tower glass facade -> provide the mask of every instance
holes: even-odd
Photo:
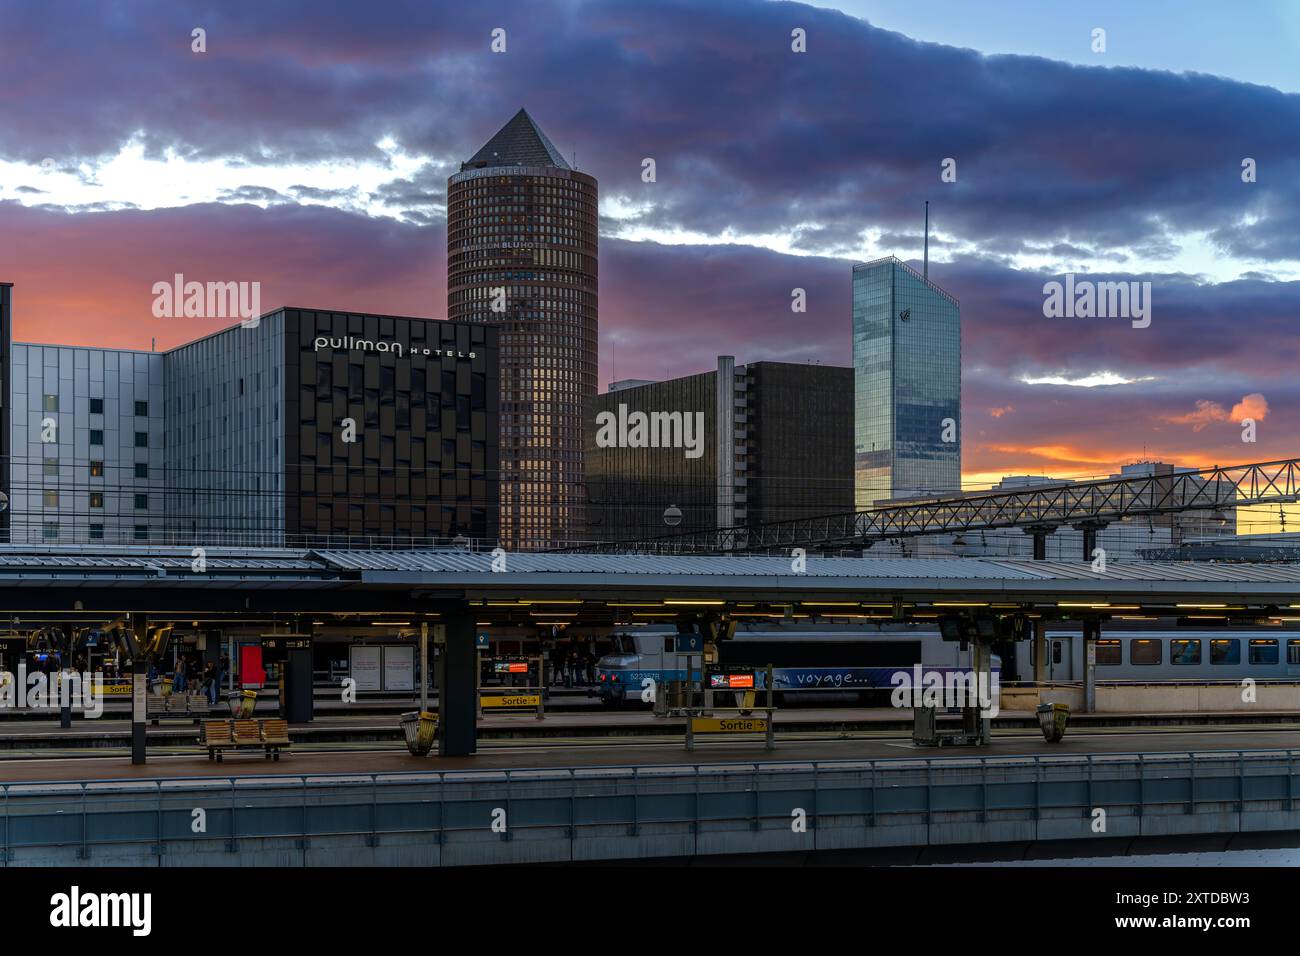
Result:
[[[954,493],[960,491],[960,310],[958,301],[893,256],[853,267],[853,350],[855,393],[855,504],[860,509],[885,499]]]
[[[509,549],[538,550],[580,542],[585,537],[583,439],[583,403],[596,394],[598,369],[597,284],[597,180],[571,168],[528,114],[521,109],[448,183],[448,318],[500,325],[501,429],[500,531],[502,544]]]

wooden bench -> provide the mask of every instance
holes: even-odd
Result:
[[[266,748],[266,756],[278,761],[280,757],[280,751],[291,746],[288,734],[288,725],[285,719],[266,719],[262,722],[262,742]]]
[[[234,744],[231,732],[230,720],[205,720],[202,724],[200,744],[207,747],[209,760],[222,761],[222,749],[231,748]]]
[[[198,723],[200,717],[210,714],[211,710],[206,695],[199,691],[174,693],[165,697],[151,694],[147,697],[147,716],[154,725],[158,725],[161,717],[177,717],[188,718]]]
[[[287,721],[282,719],[238,719],[234,720],[205,720],[201,722],[200,744],[208,749],[209,760],[223,761],[223,750],[252,749],[264,749],[266,758],[279,761],[281,751],[291,746]]]

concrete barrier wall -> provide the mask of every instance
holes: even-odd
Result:
[[[5,787],[2,860],[8,866],[445,866],[703,856],[745,853],[1190,834],[1300,829],[1300,751],[1233,753],[920,759],[803,763],[297,778],[221,778],[203,781],[30,785]]]
[[[1120,683],[1098,683],[1096,690],[1096,713],[1136,714],[1195,713],[1250,713],[1295,711],[1300,715],[1300,683],[1256,683],[1247,690],[1239,683],[1178,685],[1167,682],[1124,682]],[[1002,711],[1032,711],[1042,702],[1064,703],[1074,712],[1083,712],[1084,688],[1076,684],[1056,684],[1039,687],[1005,687],[1000,689],[999,706]]]

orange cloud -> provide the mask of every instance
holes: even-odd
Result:
[[[1015,410],[1013,405],[1006,405],[1008,406],[996,407],[989,409],[989,414],[995,418],[1000,418],[1004,415]]]
[[[1252,393],[1243,397],[1241,401],[1234,405],[1229,415],[1232,421],[1239,423],[1246,418],[1257,420],[1263,420],[1269,412],[1269,406],[1264,396],[1260,393]]]
[[[1261,420],[1265,418],[1269,410],[1265,397],[1260,393],[1252,393],[1245,396],[1228,411],[1220,403],[1209,400],[1197,400],[1195,411],[1179,416],[1168,416],[1163,419],[1173,424],[1192,425],[1193,432],[1198,432],[1213,422],[1239,422],[1246,418]]]

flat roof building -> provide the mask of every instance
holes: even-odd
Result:
[[[588,493],[588,538],[601,541],[617,541],[717,528],[742,528],[763,523],[853,510],[852,459],[853,408],[851,368],[763,361],[737,367],[732,356],[721,356],[716,370],[662,382],[629,384],[591,399],[585,420]]]
[[[7,304],[0,339],[13,364],[1,390],[13,423],[0,434],[12,472],[8,485],[11,538],[14,543],[136,542],[254,546],[356,544],[382,538],[431,543],[461,536],[495,543],[497,536],[498,412],[497,329],[476,324],[339,311],[284,308],[164,352],[12,343]]]

